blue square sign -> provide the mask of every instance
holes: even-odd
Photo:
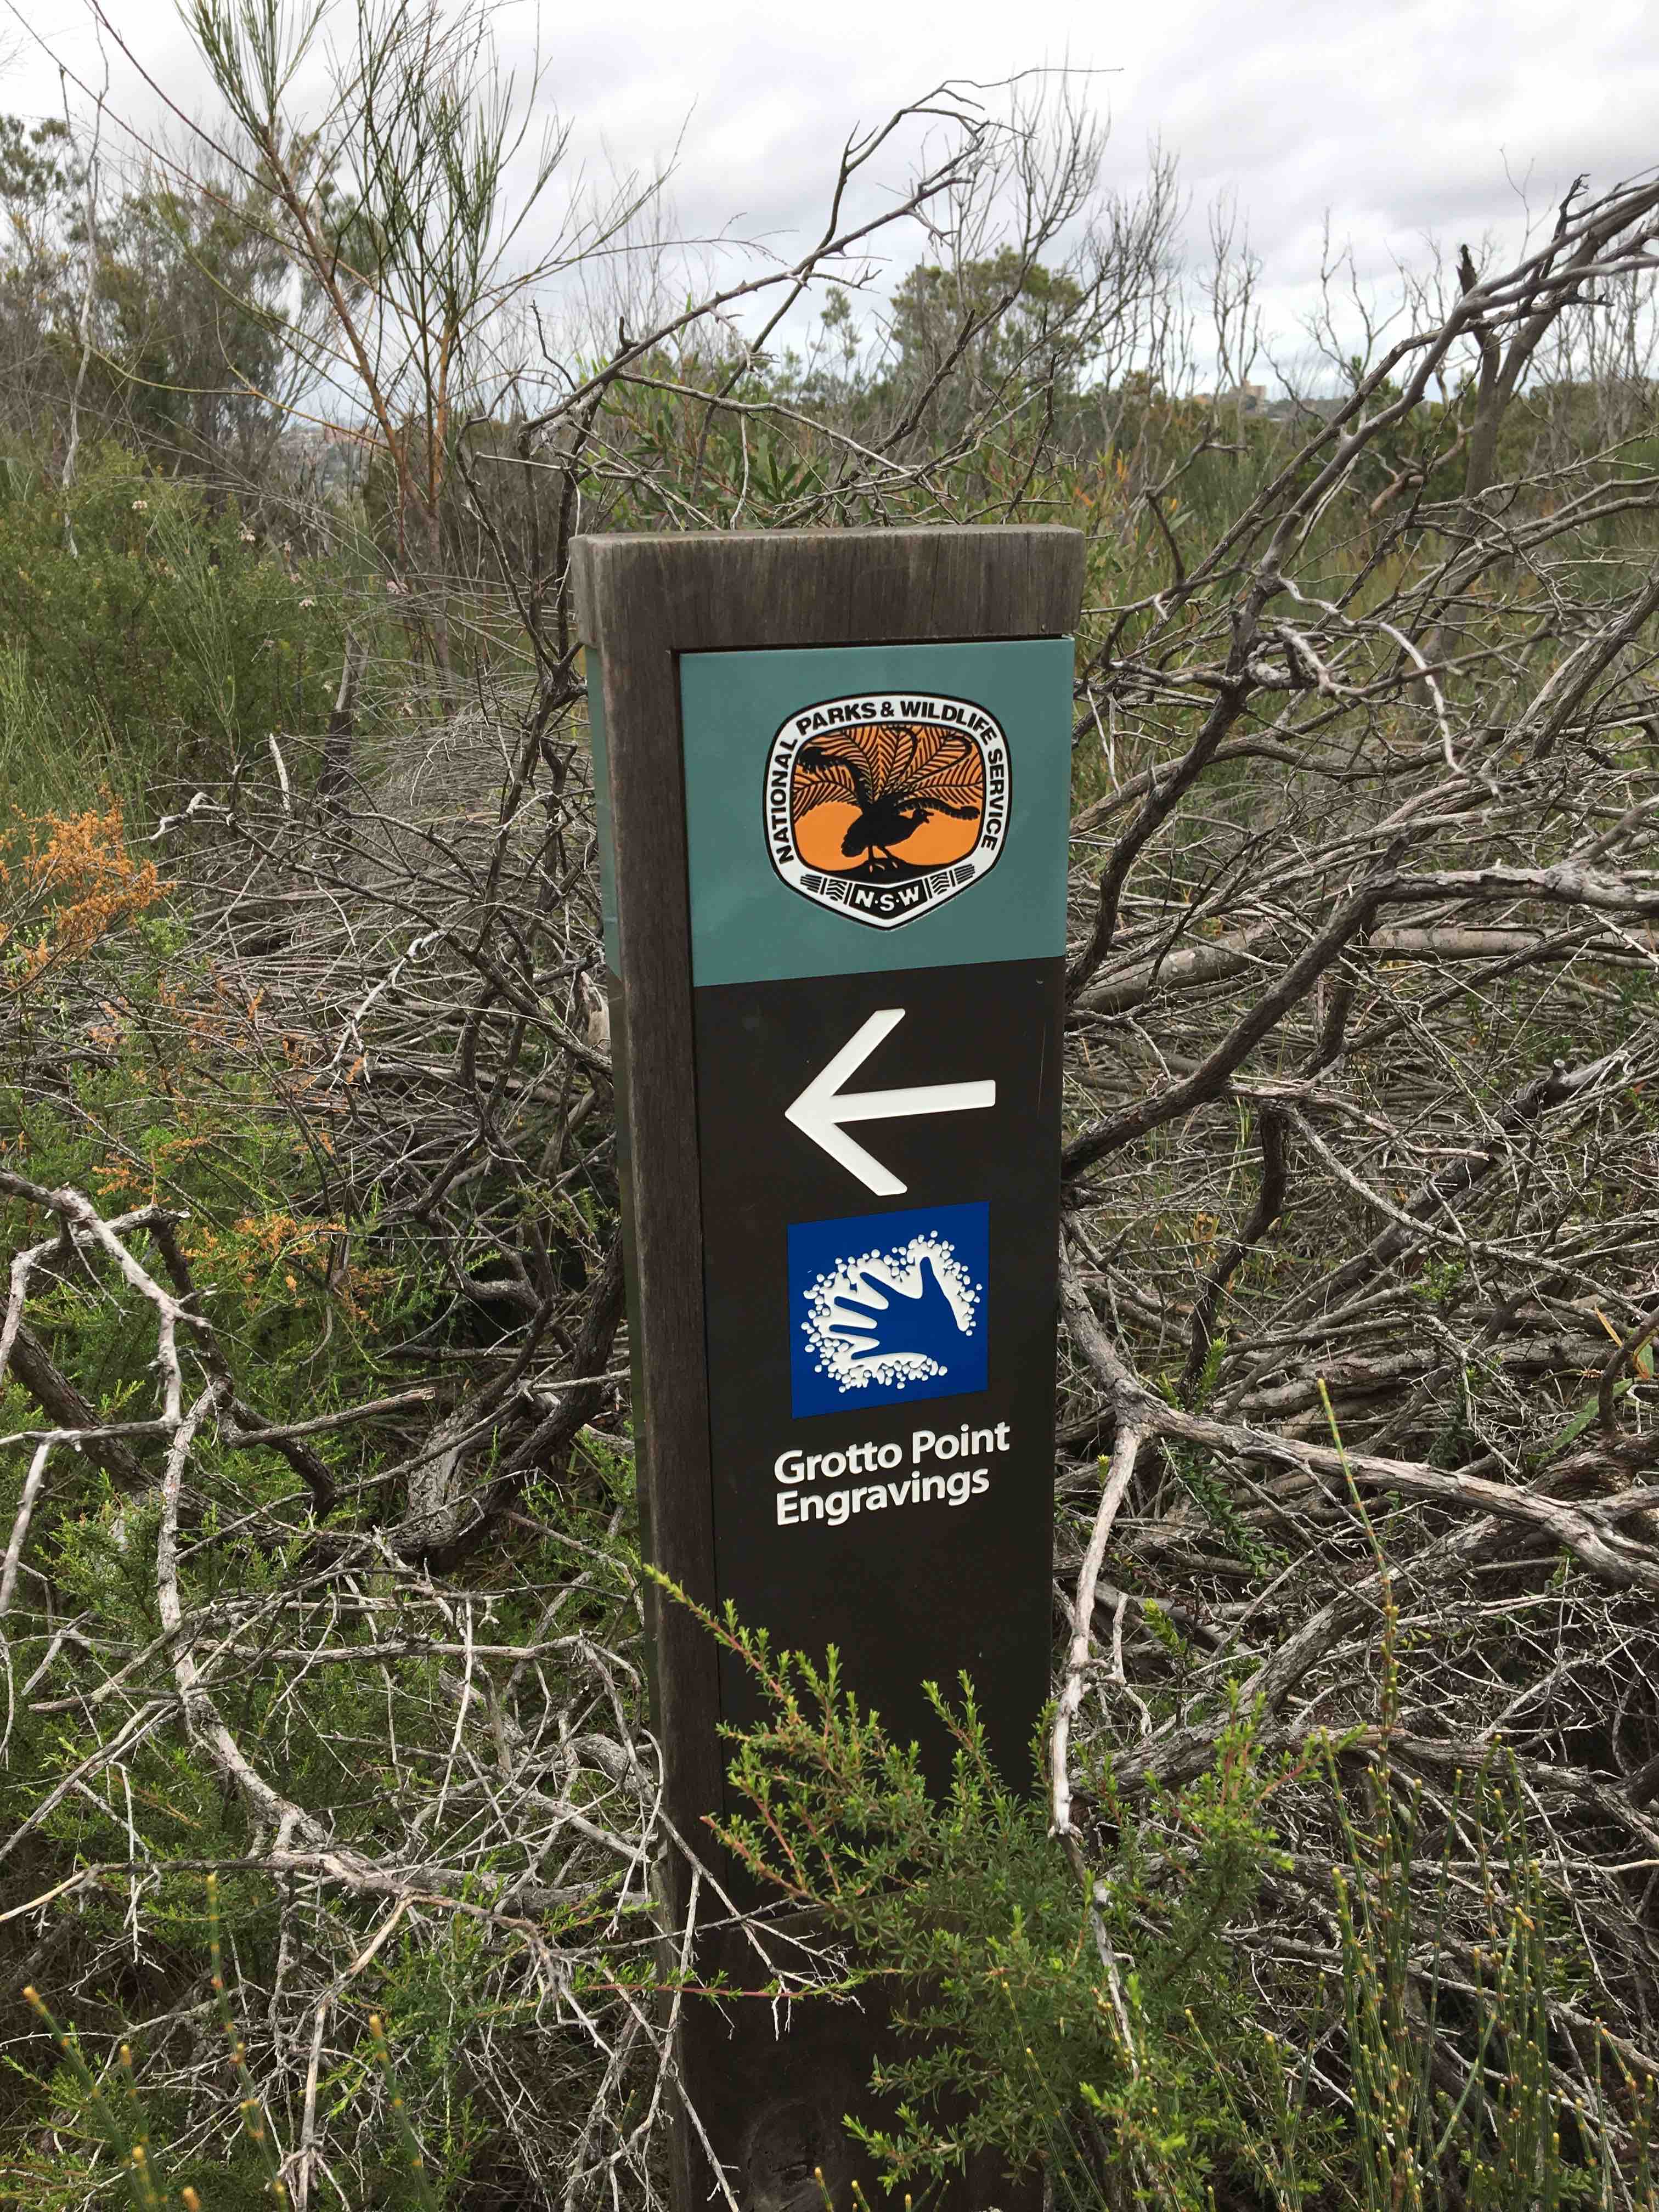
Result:
[[[988,1385],[988,1205],[976,1202],[788,1225],[787,1233],[792,1407],[796,1417],[854,1410],[900,1401],[983,1392]]]

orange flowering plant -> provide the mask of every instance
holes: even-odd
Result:
[[[79,962],[125,922],[156,906],[167,890],[153,860],[135,858],[128,848],[120,805],[105,793],[103,804],[73,817],[20,817],[0,837],[0,994],[19,1000],[38,992],[47,976],[65,965]]]

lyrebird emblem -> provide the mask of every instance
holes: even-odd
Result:
[[[803,896],[876,927],[891,927],[914,918],[971,884],[994,863],[1006,834],[1009,793],[1006,740],[995,720],[971,702],[931,696],[823,702],[793,716],[777,733],[768,761],[765,806],[769,848],[780,875]]]

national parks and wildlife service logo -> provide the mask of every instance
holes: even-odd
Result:
[[[797,710],[777,731],[767,757],[763,822],[770,858],[780,877],[803,897],[876,928],[894,928],[939,906],[989,872],[1006,841],[1011,796],[1007,741],[997,720],[971,701],[944,696],[891,694],[826,700]]]

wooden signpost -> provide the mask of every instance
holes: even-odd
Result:
[[[848,1686],[939,1768],[946,1749],[920,1685],[971,1675],[994,1757],[1023,1785],[1049,1674],[1060,1021],[1074,626],[1084,580],[1081,537],[1063,528],[983,528],[578,540],[575,578],[594,736],[642,1518],[653,1561],[692,1596],[817,1657],[836,1644]],[[842,2118],[867,2081],[872,2031],[866,2014],[808,2006],[781,2034],[768,2005],[704,2006],[682,2035],[682,2073],[739,2203],[781,2207],[817,2163],[837,2172]],[[668,1814],[699,1843],[723,1802],[721,1726],[756,1717],[749,1681],[682,1607],[653,1603],[650,1623]],[[681,2206],[708,2201],[708,2153],[685,2131],[678,2150]]]

